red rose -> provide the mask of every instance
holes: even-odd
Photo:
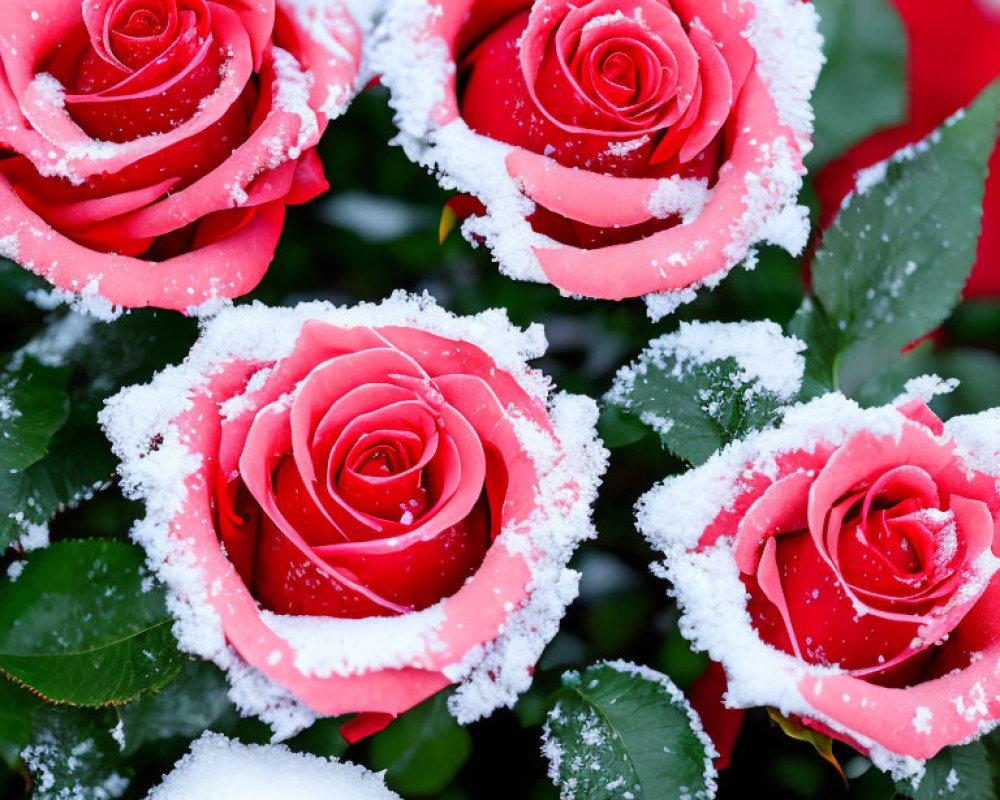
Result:
[[[665,573],[675,585],[684,613],[682,629],[724,666],[729,680],[729,706],[773,705],[868,752],[882,768],[913,770],[901,756],[923,760],[1000,722],[1000,635],[995,622],[1000,612],[1000,496],[998,492],[1000,417],[995,411],[942,424],[921,400],[897,407],[863,410],[837,394],[791,410],[781,428],[755,435],[645,497],[639,522],[650,539],[667,554]],[[681,497],[700,498],[689,513],[665,515]]]
[[[361,33],[339,1],[324,9],[299,0],[13,0],[4,4],[4,23],[0,38],[0,251],[68,292],[96,295],[119,307],[155,306],[183,310],[216,298],[231,298],[252,290],[267,268],[280,234],[286,204],[303,203],[328,187],[314,148],[329,119],[339,114],[352,94],[360,57]]]
[[[992,0],[952,0],[947,7],[947,24],[942,24],[941,8],[924,0],[894,0],[903,18],[909,41],[909,118],[902,124],[876,133],[821,170],[814,181],[822,206],[821,224],[824,228],[832,224],[844,198],[854,187],[856,172],[888,158],[900,148],[924,138],[956,111],[965,106],[1000,73],[1000,7]],[[1000,149],[999,145],[992,156],[984,203],[983,233],[980,239],[977,261],[966,288],[966,296],[1000,296]]]
[[[146,499],[149,516],[136,533],[181,601],[180,645],[230,669],[243,707],[275,720],[290,695],[321,715],[360,712],[396,715],[452,682],[480,682],[463,714],[477,717],[526,688],[531,669],[575,590],[576,574],[564,569],[576,542],[592,533],[587,510],[605,453],[592,439],[597,407],[588,398],[559,397],[548,411],[545,384],[523,361],[539,352],[539,330],[523,335],[496,312],[463,321],[423,301],[402,296],[381,306],[340,309],[319,303],[292,309],[246,308],[224,312],[213,321],[186,363],[112,401],[102,419],[122,458],[125,482]],[[268,690],[254,688],[261,672],[277,685]],[[362,733],[387,718],[381,716],[356,723]]]
[[[426,0],[400,0],[390,9],[375,60],[392,92],[405,147],[413,156],[444,174],[448,184],[479,197],[489,218],[467,222],[465,233],[488,241],[503,269],[516,277],[552,282],[566,293],[614,299],[687,288],[717,279],[745,257],[751,245],[765,238],[780,238],[796,249],[804,243],[804,219],[793,204],[801,184],[801,156],[810,146],[811,114],[807,101],[821,61],[814,9],[796,0],[766,0],[738,2],[675,0],[548,0],[496,3],[472,0],[448,0],[434,12]]]

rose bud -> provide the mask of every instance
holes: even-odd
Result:
[[[761,240],[775,241],[798,253],[804,246],[808,229],[806,212],[794,203],[802,184],[802,157],[811,147],[812,115],[808,100],[822,61],[815,10],[799,0],[747,0],[743,2],[675,0],[542,0],[518,2],[395,0],[376,39],[373,61],[391,90],[402,142],[411,157],[440,174],[444,185],[474,195],[484,206],[462,226],[469,239],[486,241],[504,272],[516,278],[552,283],[567,294],[614,299],[662,293],[653,313],[666,313],[679,302],[693,299],[693,287],[716,283]]]
[[[452,710],[461,721],[476,718],[514,700],[529,684],[535,662],[576,592],[577,574],[565,567],[577,543],[593,535],[588,512],[607,455],[595,436],[596,404],[588,398],[550,394],[548,381],[524,362],[545,350],[541,327],[518,331],[499,310],[468,318],[454,317],[425,299],[398,294],[384,304],[342,308],[319,302],[286,309],[257,306],[225,310],[209,324],[185,363],[162,372],[150,385],[128,388],[108,403],[101,420],[123,463],[119,469],[127,492],[146,501],[147,516],[132,533],[148,550],[151,565],[173,591],[179,646],[228,670],[238,704],[287,733],[320,716],[360,712],[348,734],[362,736],[450,684],[459,683]]]
[[[40,275],[70,297],[87,296],[89,309],[105,316],[118,307],[153,306],[187,311],[212,300],[242,296],[258,284],[271,260],[282,228],[286,205],[305,202],[328,188],[315,147],[329,120],[341,114],[353,94],[360,60],[361,30],[342,3],[312,4],[290,0],[17,0],[5,2],[0,61],[0,253]]]
[[[919,776],[924,761],[945,747],[977,737],[1000,721],[1000,635],[995,624],[1000,608],[998,521],[1000,517],[1000,410],[942,423],[921,399],[903,399],[898,406],[863,409],[836,393],[790,409],[780,427],[751,435],[683,476],[668,479],[640,500],[638,526],[664,557],[661,574],[672,582],[682,612],[681,629],[694,645],[722,664],[728,679],[728,707],[771,706],[855,747],[898,778]]]

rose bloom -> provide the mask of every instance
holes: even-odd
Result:
[[[1000,5],[994,0],[951,0],[947,7],[947,24],[942,24],[941,8],[921,0],[893,0],[905,24],[908,41],[908,118],[898,125],[878,132],[860,143],[821,170],[816,177],[815,186],[822,205],[821,225],[828,227],[835,217],[846,194],[853,189],[857,171],[890,157],[898,149],[924,138],[951,115],[971,102],[979,92],[1000,75]],[[1000,142],[992,157],[984,202],[984,216],[977,261],[966,288],[966,296],[1000,296]]]
[[[551,282],[566,293],[613,299],[684,289],[718,278],[745,257],[751,245],[767,237],[798,249],[804,242],[804,218],[793,204],[801,185],[802,155],[810,148],[811,112],[807,103],[821,60],[814,9],[798,0],[766,0],[739,2],[676,0],[511,1],[449,0],[435,14],[426,0],[399,0],[391,10],[375,60],[392,92],[407,151],[445,175],[449,184],[478,197],[494,220],[467,224],[466,234],[488,241],[503,269],[517,277]],[[461,214],[477,211],[477,203],[461,201],[453,206]]]
[[[281,232],[286,205],[305,202],[328,188],[315,147],[329,119],[338,115],[352,95],[360,58],[361,32],[341,2],[320,6],[299,0],[18,0],[5,3],[0,45],[0,251],[68,292],[96,295],[115,306],[183,309],[249,292],[264,275]]]
[[[671,479],[644,498],[639,524],[654,544],[668,554],[664,571],[676,588],[683,611],[682,630],[723,665],[729,681],[728,706],[771,705],[869,753],[882,768],[911,769],[899,756],[926,759],[995,725],[1000,718],[1000,582],[998,558],[1000,413],[992,412],[943,424],[920,399],[895,407],[863,410],[837,394],[792,409],[779,429],[755,434],[682,477]],[[688,512],[665,516],[683,498],[698,497]]]
[[[295,699],[319,715],[366,712],[347,732],[361,736],[451,683],[482,684],[470,693],[477,717],[526,688],[532,667],[576,591],[576,574],[564,568],[577,542],[593,534],[588,510],[606,455],[594,436],[596,406],[590,399],[561,395],[547,408],[547,383],[523,363],[545,347],[539,330],[518,332],[499,311],[467,319],[452,317],[426,300],[400,295],[383,305],[341,309],[320,302],[291,309],[249,308],[225,311],[211,323],[186,363],[166,371],[149,386],[128,389],[111,402],[101,418],[124,463],[121,470],[129,489],[146,500],[148,517],[134,533],[177,596],[181,647],[214,660],[230,672],[241,707],[281,726],[280,711]]]

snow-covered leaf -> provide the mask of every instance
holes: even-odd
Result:
[[[813,106],[816,117],[814,139],[815,147],[806,160],[812,172],[873,132],[903,120],[907,106],[905,32],[899,14],[889,0],[813,0],[821,19],[820,30],[823,36],[826,61],[813,95]]]
[[[112,800],[122,795],[129,783],[130,771],[123,765],[120,749],[112,734],[116,724],[116,715],[108,711],[95,712],[87,710],[48,706],[38,710],[33,716],[31,728],[31,742],[22,754],[32,778],[32,800]]]
[[[23,469],[43,457],[55,432],[65,423],[69,412],[69,399],[65,389],[69,376],[66,370],[47,366],[30,356],[20,354],[10,360],[0,374],[0,473]]]
[[[424,796],[438,793],[449,784],[471,754],[472,742],[467,731],[457,723],[447,710],[447,693],[439,693],[406,713],[371,739],[370,764],[376,770],[386,770],[386,780],[390,787],[407,796]]]
[[[801,342],[783,336],[778,325],[766,322],[746,323],[683,323],[679,331],[651,342],[638,361],[620,370],[606,401],[633,414],[657,432],[665,446],[678,457],[698,466],[729,442],[743,438],[748,432],[769,426],[780,418],[780,409],[795,397],[801,383],[804,361],[800,354]]]
[[[895,788],[900,795],[918,800],[939,800],[944,797],[956,800],[997,800],[998,796],[994,774],[987,747],[981,740],[966,745],[946,748],[926,763],[926,771],[916,790],[909,781],[898,781]]]
[[[811,266],[815,298],[809,298],[793,320],[791,331],[809,344],[809,371],[815,393],[844,383],[844,374],[859,386],[866,378],[848,362],[855,358],[869,375],[880,365],[897,358],[900,349],[939,326],[955,308],[976,256],[988,159],[995,145],[1000,107],[1000,80],[984,91],[966,111],[958,114],[924,142],[900,151],[894,158],[862,174],[858,189],[827,232]]]
[[[112,478],[116,462],[105,439],[96,426],[95,414],[75,405],[69,422],[56,433],[45,456],[25,469],[14,472],[0,472],[0,550],[13,540],[26,535],[34,539],[33,532],[41,528],[59,511],[75,505]]]
[[[144,572],[142,551],[117,541],[63,541],[28,556],[15,581],[0,584],[0,669],[52,701],[91,706],[125,702],[144,692],[160,688],[176,676],[183,662],[170,631],[173,620],[165,608],[163,593]]]
[[[662,674],[620,662],[597,665],[580,674],[572,671],[563,676],[564,687],[556,693],[546,724],[543,752],[550,761],[549,775],[561,789],[562,800],[608,800],[629,797],[639,800],[675,800],[682,797],[697,800],[715,797],[714,749],[702,730],[700,722],[680,691]]]

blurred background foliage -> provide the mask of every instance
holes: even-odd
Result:
[[[472,249],[456,232],[439,245],[438,223],[448,195],[389,142],[394,132],[385,90],[366,90],[324,138],[320,150],[333,189],[326,197],[290,211],[275,261],[261,286],[246,301],[287,304],[317,297],[339,303],[380,300],[397,288],[430,293],[444,306],[461,315],[503,306],[517,325],[544,324],[551,348],[537,364],[562,389],[602,397],[618,367],[634,359],[650,339],[675,329],[679,320],[790,319],[803,299],[803,271],[799,262],[776,248],[762,250],[755,270],[737,269],[716,289],[657,324],[649,322],[642,301],[598,302],[563,299],[553,287],[514,282],[500,275],[485,249]],[[583,574],[581,594],[540,664],[533,687],[515,707],[463,729],[449,719],[441,697],[431,699],[371,739],[348,748],[337,731],[341,720],[323,720],[288,743],[297,750],[340,756],[387,772],[388,784],[409,799],[557,798],[539,748],[546,703],[565,669],[581,669],[601,658],[624,658],[664,672],[684,689],[705,670],[707,660],[691,651],[677,629],[677,612],[664,583],[648,572],[655,555],[633,528],[632,505],[654,482],[685,467],[663,449],[654,433],[608,409],[600,427],[613,456],[595,512],[599,538],[581,548],[574,561]],[[26,745],[72,748],[85,739],[94,742],[87,768],[95,787],[114,773],[132,777],[124,798],[141,798],[206,727],[252,742],[269,741],[269,729],[254,720],[240,719],[227,699],[225,679],[212,665],[189,662],[163,690],[121,706],[95,709],[47,705],[11,680],[0,679],[0,797],[29,797],[33,788],[19,754]],[[122,497],[112,478],[114,460],[94,421],[101,402],[121,386],[148,379],[161,366],[181,360],[197,334],[197,322],[171,313],[141,310],[108,325],[98,322],[86,344],[70,349],[61,375],[69,401],[61,434],[66,446],[52,448],[40,466],[53,480],[53,508],[59,505],[58,479],[64,473],[97,488],[90,499],[57,515],[50,525],[50,541],[89,539],[128,541],[129,527],[142,509]],[[900,23],[886,0],[821,0],[829,62],[817,93],[818,147],[810,162],[814,169],[861,137],[905,115],[904,42]],[[807,744],[787,737],[762,709],[748,713],[729,768],[721,775],[719,798],[741,797],[750,786],[759,797],[889,799],[894,793],[892,781],[840,743],[834,747],[849,784]],[[1000,396],[1000,303],[965,303],[932,340],[919,346],[919,367],[962,378],[962,388],[940,410],[949,415],[994,406]],[[52,335],[68,312],[44,309],[30,300],[48,287],[17,266],[3,261],[0,265],[0,350],[10,353]],[[0,583],[20,556],[16,544],[3,555]],[[0,484],[0,496],[17,497],[18,486]],[[905,375],[890,375],[883,379],[900,388]],[[120,725],[123,746],[110,734]]]

